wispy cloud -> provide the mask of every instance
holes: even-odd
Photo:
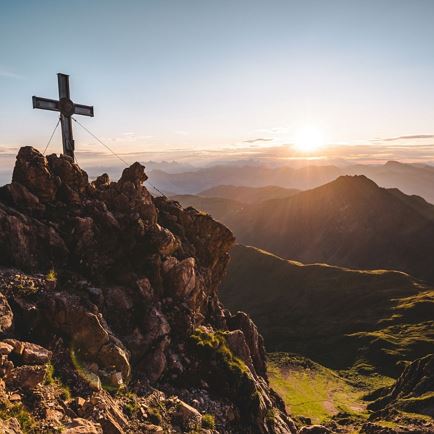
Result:
[[[0,67],[0,77],[6,78],[17,79],[22,79],[25,77],[21,75],[13,72],[4,68]]]
[[[373,141],[385,141],[385,142],[389,141],[408,140],[430,139],[434,139],[434,134],[417,134],[413,135],[406,135],[388,138],[376,139]]]
[[[251,144],[261,142],[268,142],[274,140],[271,138],[253,138],[255,139],[250,139],[242,141],[245,143],[249,143]]]

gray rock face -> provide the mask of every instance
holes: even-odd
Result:
[[[380,390],[374,393],[376,399],[368,405],[369,409],[375,411],[382,411],[386,413],[398,409],[410,412],[414,411],[434,417],[434,400],[433,396],[434,388],[434,355],[431,354],[410,363],[392,386]]]

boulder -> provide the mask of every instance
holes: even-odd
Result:
[[[175,410],[173,414],[173,420],[175,424],[183,428],[184,432],[197,430],[201,426],[202,416],[200,412],[191,406],[184,402],[180,400],[178,400],[175,407]]]
[[[100,369],[104,370],[108,374],[115,372],[122,372],[122,381],[124,384],[128,383],[131,372],[131,367],[129,361],[129,354],[120,341],[114,338],[101,316],[98,312],[94,313],[87,310],[81,303],[79,298],[63,293],[56,293],[47,301],[45,310],[47,319],[51,322],[56,329],[69,337],[74,348],[79,350],[81,357],[88,361],[93,361],[97,363]]]
[[[137,280],[136,282],[141,296],[143,300],[147,303],[151,302],[154,296],[154,292],[149,279],[147,277],[143,277],[143,278]]]
[[[14,368],[8,372],[5,379],[6,383],[9,388],[18,388],[24,390],[31,390],[40,384],[43,384],[47,371],[47,365],[29,366],[25,365]]]
[[[58,178],[50,172],[47,159],[42,154],[32,147],[27,146],[20,148],[13,173],[12,181],[22,184],[40,200],[40,202],[45,203],[53,201],[56,195],[60,183]]]
[[[87,173],[80,168],[73,160],[71,157],[62,154],[58,156],[53,153],[46,158],[52,175],[59,178],[62,184],[66,186],[73,191],[79,193],[84,193],[89,185]]]
[[[246,313],[242,312],[238,312],[234,315],[228,315],[227,322],[230,330],[241,330],[243,333],[247,344],[249,348],[254,367],[257,373],[262,376],[266,376],[266,357],[263,338],[259,333],[256,326]]]
[[[119,181],[119,183],[131,182],[136,185],[140,186],[143,182],[147,180],[148,178],[144,171],[145,167],[137,162],[131,165],[123,170],[122,175]]]
[[[156,382],[161,376],[166,368],[167,360],[165,352],[170,343],[169,335],[171,328],[166,318],[161,311],[154,307],[150,311],[146,318],[143,328],[143,349],[145,353],[144,359],[142,360],[141,365],[149,380],[152,383]]]
[[[170,333],[170,326],[164,314],[157,308],[153,307],[148,314],[144,320],[143,327],[144,342],[145,348],[149,348],[156,342],[161,340]]]
[[[75,418],[70,422],[65,424],[62,433],[65,434],[103,434],[103,431],[101,425],[85,419],[81,418]]]
[[[19,357],[21,363],[29,365],[42,365],[47,363],[51,360],[52,352],[39,345],[33,343],[20,341],[15,339],[7,339],[2,342],[9,345],[13,348],[13,354]]]
[[[92,182],[92,186],[98,189],[102,189],[107,188],[110,184],[110,179],[108,174],[106,173],[104,173],[96,178],[95,181]]]
[[[132,310],[134,306],[134,301],[130,293],[126,288],[118,287],[112,287],[105,290],[104,297],[106,302],[107,308],[116,312],[123,311],[128,312]]]
[[[121,410],[113,398],[105,392],[101,391],[100,392],[96,392],[90,397],[79,411],[79,416],[88,419],[90,418],[98,422],[101,426],[104,434],[124,434],[128,427],[128,421],[123,414]]]
[[[69,252],[65,242],[55,228],[51,225],[45,224],[38,220],[11,209],[0,203],[0,264],[10,264],[25,270],[40,269],[46,269],[54,263],[63,263]]]
[[[330,434],[331,432],[328,428],[322,425],[309,425],[311,426],[306,426],[301,428],[299,432],[299,434]]]
[[[243,333],[241,330],[235,330],[225,334],[225,338],[228,346],[232,353],[246,364],[252,373],[256,374],[253,364],[250,351]]]
[[[11,308],[5,296],[1,293],[0,294],[0,335],[6,334],[12,327],[13,323],[13,313]]]
[[[193,290],[196,284],[195,258],[190,257],[178,263],[170,269],[167,275],[167,285],[169,294],[181,298],[186,298]]]
[[[23,185],[18,182],[12,182],[14,183],[5,186],[1,188],[1,195],[5,197],[5,199],[16,207],[21,210],[26,210],[30,212],[39,211],[45,210],[45,206],[42,204],[37,196],[31,192]]]
[[[1,420],[0,418],[0,433],[5,434],[23,434],[19,421],[16,418],[12,417],[6,420]]]
[[[145,375],[149,382],[152,384],[156,382],[160,379],[164,372],[166,368],[167,362],[167,358],[165,352],[169,344],[169,340],[166,338],[159,342],[144,358],[141,365],[143,366],[142,371]]]
[[[6,342],[0,342],[0,355],[3,356],[8,356],[14,349],[14,347],[10,344]]]
[[[154,249],[162,256],[169,256],[173,254],[180,246],[180,244],[176,237],[168,229],[164,228],[157,224],[156,224],[152,230],[149,234],[150,239],[150,243],[154,246]]]

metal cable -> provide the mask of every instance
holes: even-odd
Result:
[[[59,118],[54,129],[46,146],[43,152],[44,157],[45,155],[47,150],[57,129],[59,125],[60,121],[60,116]]]
[[[94,134],[77,120],[73,117],[71,115],[71,119],[75,122],[81,127],[89,134],[107,149],[122,162],[124,163],[126,167],[129,167],[129,164],[121,157],[116,153],[107,145],[103,142]],[[157,192],[162,196],[165,197],[167,196],[162,192],[160,190],[147,180],[146,182]]]
[[[129,166],[129,164],[117,154],[107,145],[103,142],[94,134],[87,128],[84,126],[77,120],[73,117],[71,117],[74,122],[75,122],[80,126],[87,132],[114,155],[127,166]]]

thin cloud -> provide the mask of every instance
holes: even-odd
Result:
[[[11,71],[1,68],[0,69],[0,77],[6,78],[19,79],[23,79],[24,77]]]
[[[274,140],[270,138],[253,138],[255,139],[244,140],[244,143],[249,143],[251,144],[259,142],[268,142]]]
[[[378,141],[390,141],[405,140],[409,140],[428,139],[432,139],[434,138],[434,134],[419,134],[417,135],[407,135],[389,138],[379,139],[375,140]]]

